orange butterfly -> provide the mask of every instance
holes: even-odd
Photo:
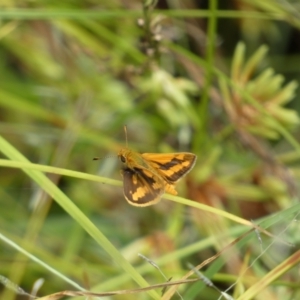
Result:
[[[127,148],[124,148],[119,151],[118,156],[124,165],[122,172],[125,199],[131,204],[135,206],[147,206],[152,205],[158,202],[164,192],[176,195],[175,184],[178,181],[191,170],[194,166],[197,158],[195,154],[185,152],[179,153],[168,153],[164,154],[150,153],[141,154],[133,151]]]

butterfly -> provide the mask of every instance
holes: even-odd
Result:
[[[197,158],[195,154],[186,152],[176,153],[156,154],[158,153],[145,153],[141,154],[126,148],[124,148],[119,151],[118,156],[123,164],[122,174],[123,180],[123,190],[125,198],[131,205],[143,207],[155,204],[160,201],[161,197],[165,192],[176,195],[175,184],[194,167]]]

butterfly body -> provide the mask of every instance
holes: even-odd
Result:
[[[192,169],[196,161],[196,155],[188,152],[159,154],[155,153],[145,153],[141,154],[133,151],[127,148],[124,148],[119,151],[118,156],[123,164],[124,164],[122,172],[124,187],[124,196],[129,203],[136,206],[147,206],[152,205],[158,202],[165,191],[173,195],[177,194],[174,184]]]

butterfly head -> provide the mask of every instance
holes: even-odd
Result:
[[[126,164],[128,159],[128,156],[130,152],[129,149],[124,148],[120,150],[118,154],[118,158],[120,159],[122,163]]]
[[[128,168],[133,169],[135,165],[135,160],[136,162],[135,156],[133,151],[127,148],[124,148],[119,151],[118,156],[121,162]]]
[[[121,161],[124,165],[125,168],[134,169],[142,165],[144,165],[143,160],[141,157],[141,154],[138,153],[131,150],[127,148],[124,148],[119,151],[118,156]]]

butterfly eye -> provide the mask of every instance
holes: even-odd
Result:
[[[120,157],[121,162],[125,163],[126,162],[126,158],[122,155]]]

